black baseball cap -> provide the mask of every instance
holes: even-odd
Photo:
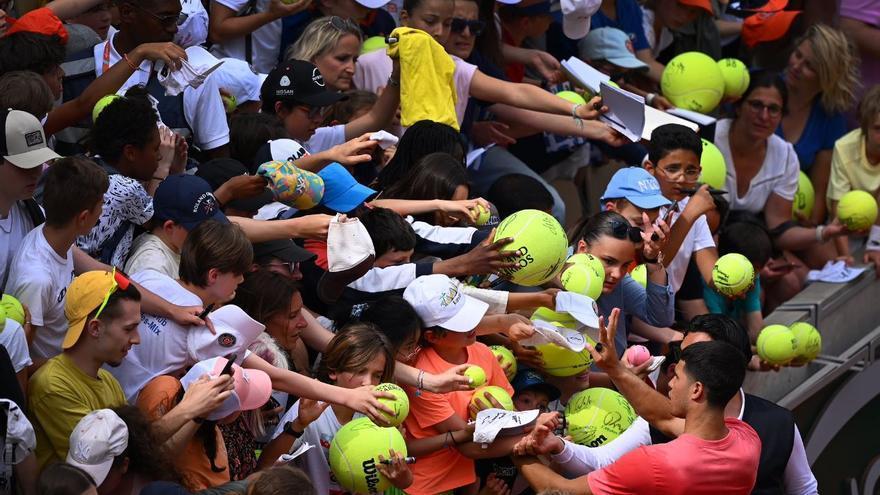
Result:
[[[515,395],[528,390],[535,390],[545,393],[551,402],[557,399],[561,396],[560,390],[555,386],[545,381],[543,377],[533,370],[526,368],[521,368],[512,381],[511,384],[515,391]]]
[[[287,101],[309,105],[313,107],[324,107],[346,98],[343,94],[330,90],[326,86],[323,76],[315,65],[305,61],[297,60],[289,60],[279,65],[269,73],[261,88],[261,98],[264,102]]]
[[[205,180],[214,191],[234,177],[242,175],[250,175],[246,167],[240,162],[236,160],[228,158],[219,158],[204,163],[199,166],[195,175]],[[225,205],[242,211],[255,212],[264,206],[274,201],[274,197],[271,191],[267,188],[260,194],[250,198],[238,199],[230,201]]]
[[[290,239],[279,239],[253,244],[254,256],[254,260],[259,263],[270,258],[276,258],[286,262],[295,263],[303,262],[316,257],[315,254],[302,248]]]

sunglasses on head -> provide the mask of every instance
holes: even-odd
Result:
[[[124,291],[128,289],[130,281],[125,275],[119,272],[114,268],[112,272],[113,283],[106,294],[93,319],[98,319],[104,309],[107,305],[111,296],[119,289]]]
[[[612,235],[616,238],[622,240],[627,239],[634,243],[637,243],[643,241],[641,235],[642,231],[636,227],[631,226],[628,222],[623,222],[616,220],[611,221]]]
[[[468,20],[461,18],[453,18],[450,27],[451,32],[459,34],[464,32],[465,28],[468,28],[471,34],[475,36],[480,36],[486,27],[486,23],[481,20]]]

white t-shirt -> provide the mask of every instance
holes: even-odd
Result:
[[[716,247],[708,225],[705,215],[701,215],[694,223],[684,239],[675,257],[667,268],[668,283],[673,292],[677,292],[680,288],[693,254],[700,250]],[[686,197],[678,203],[678,212],[673,214],[672,223],[676,221],[687,204],[690,198]],[[665,206],[660,209],[660,217],[663,218],[667,210]]]
[[[114,249],[110,264],[114,266],[123,266],[128,258],[132,243],[135,225],[142,225],[152,218],[154,211],[152,198],[147,192],[139,181],[120,174],[111,174],[109,178],[109,187],[103,198],[103,205],[102,212],[94,228],[87,234],[78,238],[76,242],[77,246],[94,257],[99,259],[101,247],[115,235],[120,228],[124,228],[125,232]]]
[[[124,268],[126,273],[133,274],[148,270],[155,270],[173,279],[177,279],[179,275],[180,254],[176,253],[157,236],[151,233],[143,233],[133,241],[127,263]]]
[[[58,255],[48,243],[43,233],[45,224],[37,227],[25,236],[11,265],[7,287],[7,292],[29,308],[32,324],[37,327],[32,344],[32,356],[42,358],[50,358],[61,353],[63,340],[68,328],[68,322],[64,312],[67,288],[75,276],[72,245],[67,251],[64,257]]]
[[[229,143],[229,132],[224,104],[219,96],[219,88],[215,79],[209,76],[198,89],[186,88],[183,93],[184,115],[193,132],[194,143],[203,150],[213,150]],[[112,43],[115,35],[108,35],[108,40],[95,46],[94,55],[97,76],[102,75],[105,63],[104,59],[106,44],[111,44],[106,62],[109,67],[122,60]],[[146,85],[149,81],[150,75],[153,70],[153,63],[146,59],[116,93],[123,94],[131,87],[137,85]],[[202,47],[189,47],[187,53],[195,50],[204,51]]]
[[[178,31],[174,38],[175,43],[184,48],[205,44],[208,37],[208,31],[209,17],[201,0],[179,0],[182,8],[181,13],[188,16],[182,25],[178,26]]]
[[[775,134],[769,137],[764,161],[760,170],[750,183],[749,188],[744,197],[739,197],[737,191],[737,178],[730,148],[729,137],[730,128],[733,121],[729,119],[724,119],[717,122],[714,142],[724,157],[727,164],[727,172],[725,186],[728,192],[727,196],[730,203],[731,210],[742,210],[757,214],[764,210],[770,194],[774,193],[786,200],[792,200],[797,189],[798,173],[800,169],[798,158],[792,145]]]
[[[21,206],[20,202],[15,202],[11,208],[9,214],[4,218],[0,218],[0,291],[5,291],[10,267],[15,254],[19,249],[21,243],[25,237],[34,227],[33,223],[25,208]]]
[[[4,329],[0,333],[0,345],[6,348],[15,372],[19,372],[32,364],[30,355],[24,330],[20,324],[11,318],[6,318]]]
[[[259,28],[251,34],[252,52],[252,58],[249,62],[259,73],[268,73],[278,64],[282,29],[282,19],[277,19]],[[246,60],[245,36],[211,46],[211,50],[218,58],[229,57]],[[238,13],[247,6],[249,0],[211,0]],[[265,12],[269,10],[270,0],[256,0],[256,11]]]
[[[321,127],[316,129],[314,135],[303,145],[309,153],[320,153],[345,142],[345,125],[341,124],[340,125]]]

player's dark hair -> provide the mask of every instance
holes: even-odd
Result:
[[[685,329],[685,335],[692,333],[704,333],[710,336],[712,340],[728,343],[741,351],[746,362],[752,359],[752,350],[749,336],[745,328],[735,319],[725,315],[719,314],[705,314],[694,317]]]
[[[742,352],[734,346],[722,341],[710,341],[691,344],[682,350],[681,360],[684,364],[684,373],[695,381],[702,383],[706,391],[706,400],[711,407],[718,409],[723,409],[739,390],[742,385],[745,376],[746,364],[742,358]]]

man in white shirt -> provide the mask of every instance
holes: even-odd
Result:
[[[74,278],[74,266],[73,247],[76,237],[89,232],[95,225],[102,211],[103,196],[108,186],[107,174],[95,162],[83,157],[60,158],[44,176],[46,221],[27,234],[21,243],[10,268],[7,291],[29,308],[34,332],[31,353],[37,365],[61,352],[61,344],[67,329],[67,319],[64,312],[67,287]]]

